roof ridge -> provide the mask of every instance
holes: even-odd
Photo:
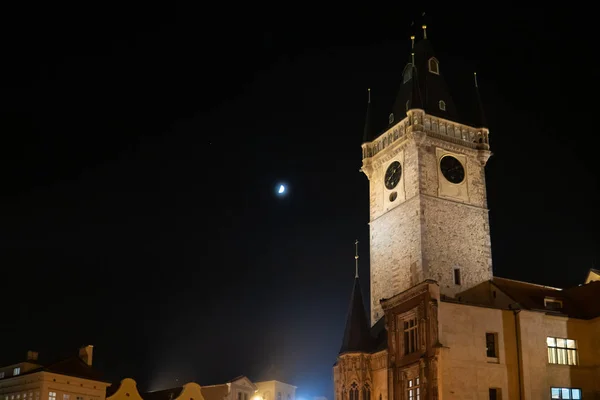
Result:
[[[547,289],[551,289],[555,290],[562,291],[565,289],[563,288],[559,288],[551,286],[538,284],[530,282],[501,277],[495,276],[492,277],[492,283],[495,279],[499,279],[514,282],[530,285],[539,287]]]

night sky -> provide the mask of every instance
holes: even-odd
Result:
[[[358,237],[363,291],[368,288],[368,180],[359,170],[367,88],[371,87],[377,117],[387,118],[409,54],[412,19],[418,27],[423,9],[402,5],[365,8],[284,3],[277,5],[186,5],[167,2],[159,8],[95,3],[64,6],[54,3],[38,8],[22,2],[2,11],[2,45],[0,69],[1,196],[0,253],[3,304],[0,357],[3,364],[20,361],[28,349],[39,351],[42,362],[76,354],[79,345],[95,345],[94,364],[113,381],[132,376],[144,390],[173,386],[192,380],[202,384],[218,384],[243,373],[253,380],[278,379],[297,385],[299,396],[333,395],[331,369],[338,351],[354,275],[354,240]],[[594,145],[598,134],[595,103],[594,25],[586,22],[586,10],[469,7],[462,9],[426,8],[429,34],[442,70],[455,98],[472,89],[472,72],[477,71],[494,154],[486,166],[494,269],[499,276],[564,287],[581,283],[589,267],[598,266],[598,171]],[[289,194],[281,199],[274,194],[279,181],[289,184]]]

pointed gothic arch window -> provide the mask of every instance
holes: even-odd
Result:
[[[413,65],[409,64],[405,67],[403,75],[403,83],[405,83],[411,80],[412,78],[412,66]]]
[[[439,64],[438,60],[434,57],[433,57],[428,60],[428,66],[429,72],[440,75],[439,74]]]
[[[349,391],[349,400],[359,400],[359,393],[358,386],[355,381],[354,383],[351,384]]]
[[[362,400],[371,400],[371,389],[369,384],[367,382],[363,387],[363,393]]]
[[[439,103],[439,109],[445,111],[446,109],[446,103],[442,100],[440,100]]]
[[[394,114],[392,113],[390,113],[388,119],[389,117],[389,124],[392,124],[394,121]]]

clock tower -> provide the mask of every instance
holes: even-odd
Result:
[[[402,75],[402,82],[386,128],[373,138],[368,136],[367,130],[362,148],[363,160],[362,170],[369,179],[370,193],[371,325],[375,324],[383,315],[380,300],[398,294],[427,279],[436,281],[440,287],[441,294],[451,297],[493,277],[484,167],[490,155],[488,129],[460,124],[455,107],[442,75],[444,66],[435,56],[423,26],[423,38],[417,41],[412,37],[411,53]]]

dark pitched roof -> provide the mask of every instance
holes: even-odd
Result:
[[[223,400],[225,396],[227,396],[229,389],[227,384],[220,384],[222,385],[201,386],[201,392],[205,400]]]
[[[111,383],[107,380],[103,379],[102,374],[97,370],[93,368],[86,363],[78,356],[74,356],[47,366],[42,369],[46,371],[64,375],[82,378],[92,380],[109,383]]]
[[[372,349],[373,341],[371,335],[364,305],[358,277],[356,276],[348,310],[346,323],[343,341],[339,353],[351,352],[355,351],[368,352]]]
[[[373,345],[372,352],[377,352],[382,350],[387,349],[387,331],[385,328],[385,316],[382,316],[376,324],[372,326],[371,331],[371,335],[374,341]]]
[[[177,387],[160,390],[142,393],[139,395],[145,400],[172,400],[176,399],[180,395],[183,390],[182,386]]]
[[[587,284],[565,289],[556,288],[503,278],[496,277],[490,282],[517,303],[517,306],[526,309],[557,313],[566,315],[577,318],[588,319],[600,316],[600,303],[597,298],[600,298],[600,281],[594,281]],[[556,299],[562,301],[562,308],[554,310],[549,310],[545,305],[545,298]]]
[[[393,125],[406,117],[408,109],[418,108],[424,109],[426,113],[458,122],[457,111],[443,76],[443,65],[435,56],[431,42],[427,39],[420,39],[414,46],[412,50],[414,54],[414,63],[411,55],[403,72],[403,78],[392,111],[394,117],[389,126]],[[437,73],[431,72],[428,64],[433,58],[437,63]],[[440,109],[440,101],[445,102],[445,110]]]

